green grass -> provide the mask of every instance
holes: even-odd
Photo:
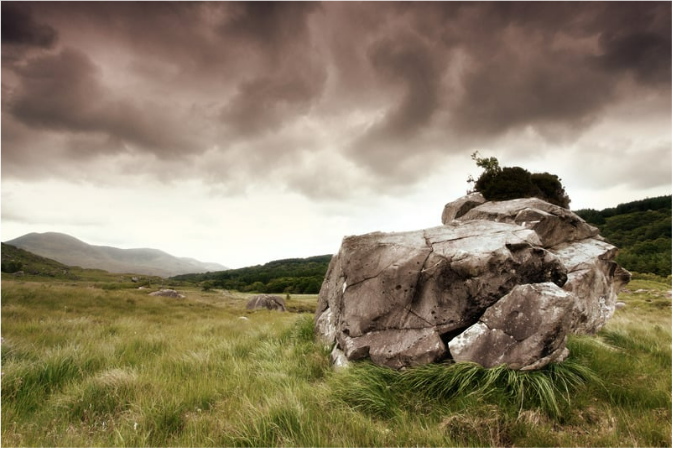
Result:
[[[354,364],[351,369],[335,372],[329,367],[329,349],[314,343],[312,317],[316,296],[294,295],[287,302],[289,313],[245,310],[248,295],[184,288],[185,299],[154,297],[136,288],[109,289],[97,282],[40,282],[2,277],[2,442],[3,446],[210,447],[334,447],[586,446],[671,447],[671,338],[670,285],[658,278],[634,280],[620,299],[627,304],[596,337],[573,336],[569,339],[570,359],[536,372],[515,372],[500,368],[487,370],[473,364],[437,364],[397,372],[365,362]]]

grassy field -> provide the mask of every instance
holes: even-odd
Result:
[[[287,302],[289,313],[245,310],[246,294],[183,288],[184,299],[152,297],[126,283],[66,282],[39,282],[3,275],[2,286],[2,446],[173,446],[260,446],[348,447],[399,446],[574,446],[671,447],[671,282],[659,278],[635,279],[619,299],[626,303],[597,337],[572,337],[569,342],[571,357],[565,362],[534,373],[522,373],[499,369],[485,370],[470,364],[438,365],[397,372],[360,362],[347,371],[334,372],[328,365],[329,351],[313,342],[312,312],[317,296],[294,296]]]

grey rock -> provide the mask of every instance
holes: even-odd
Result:
[[[617,249],[603,240],[596,229],[571,212],[535,198],[500,202],[484,202],[467,196],[445,206],[444,226],[402,233],[374,233],[344,238],[340,250],[332,259],[320,292],[315,318],[316,332],[326,345],[333,345],[348,361],[369,358],[376,364],[397,368],[434,362],[452,356],[458,360],[472,360],[489,367],[504,363],[515,369],[537,369],[568,356],[565,344],[567,333],[593,333],[599,330],[614,312],[617,293],[631,276],[614,262]],[[512,316],[503,321],[501,315],[511,312]],[[513,321],[514,311],[522,316]]]
[[[332,344],[336,339],[336,333],[337,331],[334,313],[332,309],[328,308],[320,315],[316,321],[315,326],[318,335],[324,343],[328,346]]]
[[[355,360],[368,357],[376,364],[398,369],[404,367],[426,364],[444,358],[447,354],[447,349],[439,334],[431,328],[417,329],[391,329],[371,332],[356,338],[352,338],[342,335],[338,342],[344,347],[344,354],[348,360]]]
[[[575,241],[597,236],[599,232],[597,228],[586,223],[583,219],[567,209],[551,204],[537,198],[526,198],[500,202],[488,202],[473,208],[458,219],[463,221],[476,220],[487,220],[510,223],[514,223],[535,231],[539,236],[542,246],[546,248],[565,242]]]
[[[162,289],[156,292],[149,293],[150,296],[173,297],[174,298],[185,298],[185,296],[172,289]]]
[[[255,309],[264,308],[270,310],[285,312],[286,310],[285,303],[284,299],[278,296],[265,294],[261,294],[252,297],[246,304],[246,309],[250,310]]]
[[[462,216],[473,208],[486,202],[486,201],[482,194],[477,192],[462,197],[452,202],[446,204],[443,211],[441,220],[443,224],[447,224],[452,221]]]
[[[618,294],[622,287],[630,281],[630,274],[614,262],[617,252],[617,248],[601,240],[595,239],[586,239],[581,241],[560,244],[550,250],[555,253],[568,269],[568,281],[563,289],[573,294],[574,300],[572,332],[578,334],[593,334],[599,331],[614,313]]]
[[[565,349],[566,336],[570,328],[573,300],[571,295],[553,283],[537,283],[517,286],[483,314],[479,321],[449,342],[449,349],[454,361],[472,361],[489,368],[504,364],[513,369],[531,369],[539,366],[539,361],[544,358],[546,362],[561,361],[568,353]]]
[[[330,361],[334,369],[338,371],[338,370],[349,367],[350,363],[342,350],[335,346],[332,351],[330,355]]]

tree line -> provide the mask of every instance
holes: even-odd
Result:
[[[319,294],[332,254],[305,258],[296,258],[273,261],[266,264],[225,271],[196,274],[176,275],[173,280],[199,283],[205,289],[217,288],[247,292],[272,293]]]
[[[672,246],[671,231],[672,196],[668,195],[621,204],[614,208],[609,208],[599,211],[592,209],[584,209],[575,211],[579,216],[600,229],[602,236],[621,249],[615,261],[630,271],[645,273],[652,273],[662,276],[671,275],[672,266],[671,259],[671,250]]]

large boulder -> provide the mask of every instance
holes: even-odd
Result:
[[[344,238],[339,253],[333,257],[320,293],[315,317],[316,331],[325,343],[333,345],[332,359],[343,365],[347,361],[369,357],[374,363],[397,368],[435,362],[449,357],[494,366],[504,363],[515,369],[534,369],[567,356],[566,335],[571,332],[596,332],[614,312],[617,292],[630,276],[613,261],[617,249],[603,241],[596,230],[570,211],[534,198],[501,202],[482,202],[477,198],[462,197],[455,205],[447,204],[443,218],[455,217],[439,227],[403,233],[374,233]],[[517,329],[513,331],[511,318],[517,315]]]
[[[246,309],[251,310],[260,308],[277,311],[285,312],[286,310],[285,302],[283,298],[279,296],[265,294],[261,294],[252,297],[246,304]]]

